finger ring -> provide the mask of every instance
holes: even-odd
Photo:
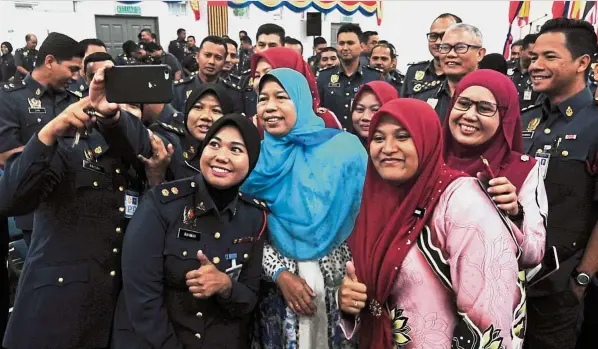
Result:
[[[355,300],[354,299],[353,306],[354,308],[358,308],[358,302]]]
[[[300,308],[299,303],[296,303],[295,306],[295,308]]]

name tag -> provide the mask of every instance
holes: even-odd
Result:
[[[540,174],[543,176],[543,179],[546,179],[547,172],[550,158],[550,154],[544,153],[540,153],[536,154],[535,158],[539,165]]]
[[[92,162],[87,160],[83,160],[83,163],[82,168],[95,172],[104,174],[105,172],[104,168]]]
[[[134,214],[138,206],[139,194],[139,193],[132,191],[127,190],[125,193],[125,215],[124,213],[125,218],[131,218]]]
[[[46,113],[46,109],[44,108],[29,108],[28,110],[30,114],[35,114],[40,113],[44,114]]]
[[[340,84],[338,83],[330,83],[329,82],[328,87],[339,88],[340,86]]]
[[[522,131],[522,134],[523,138],[531,138],[529,139],[533,138],[534,131]]]
[[[201,233],[187,229],[181,228],[180,227],[177,234],[177,238],[187,240],[201,241]]]
[[[525,93],[524,94],[523,99],[526,101],[530,101],[532,96],[532,92],[531,90],[527,90],[523,92]]]

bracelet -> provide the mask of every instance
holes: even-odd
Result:
[[[523,219],[524,217],[524,211],[522,205],[518,202],[517,201],[518,209],[518,213],[517,215],[513,215],[507,214],[512,221],[519,221]]]

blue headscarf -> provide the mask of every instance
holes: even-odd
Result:
[[[303,75],[296,71],[285,67],[273,70],[260,80],[260,89],[266,81],[275,79],[284,88],[295,105],[296,115],[296,122],[292,130],[285,136],[277,138],[266,132],[261,147],[261,153],[256,167],[241,188],[244,193],[266,200],[271,212],[267,220],[273,246],[285,257],[303,261],[322,258],[345,241],[352,231],[359,210],[367,163],[367,155],[359,139],[350,133],[324,128],[324,121],[316,115],[312,108],[312,97],[307,81]]]

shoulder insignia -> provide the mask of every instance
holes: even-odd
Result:
[[[84,97],[83,96],[82,92],[77,90],[75,91],[68,89],[65,90],[65,91],[70,94],[80,99],[80,98]]]
[[[369,65],[365,67],[367,67],[368,68],[375,71],[382,73],[385,72],[382,69]]]
[[[251,73],[251,69],[248,69],[244,71],[241,73],[241,75],[245,75]]]
[[[429,64],[431,62],[428,60],[423,60],[425,61],[413,62],[408,63],[408,66],[415,65],[425,64]]]
[[[167,203],[175,200],[181,198],[185,197],[194,193],[196,189],[196,186],[194,181],[194,177],[191,177],[162,184],[154,187],[155,193],[159,199],[161,203]]]
[[[541,104],[534,104],[532,105],[531,105],[527,107],[521,109],[520,112],[522,114],[529,111],[533,109],[535,109],[541,106]]]
[[[241,91],[241,87],[238,85],[229,80],[226,80],[222,78],[220,78],[220,81],[226,86],[232,88],[236,90]]]
[[[185,131],[182,129],[178,127],[162,122],[157,122],[160,126],[169,131],[177,134],[183,136],[185,135]]]
[[[25,87],[26,85],[24,81],[15,81],[17,82],[7,83],[3,84],[2,86],[4,91],[9,92],[19,90]]]
[[[254,198],[241,192],[239,192],[239,198],[244,201],[251,205],[256,207],[262,210],[269,211],[269,209],[265,201]]]
[[[417,82],[413,85],[413,89],[414,93],[419,93],[424,92],[437,87],[441,85],[443,81],[437,80],[433,80],[431,81],[427,81]]]
[[[330,67],[326,67],[319,69],[319,72],[324,72],[330,70],[334,68],[339,68],[336,66],[328,66]]]
[[[173,85],[177,85],[184,84],[191,82],[194,78],[195,77],[192,73],[192,75],[175,81],[174,80]]]

